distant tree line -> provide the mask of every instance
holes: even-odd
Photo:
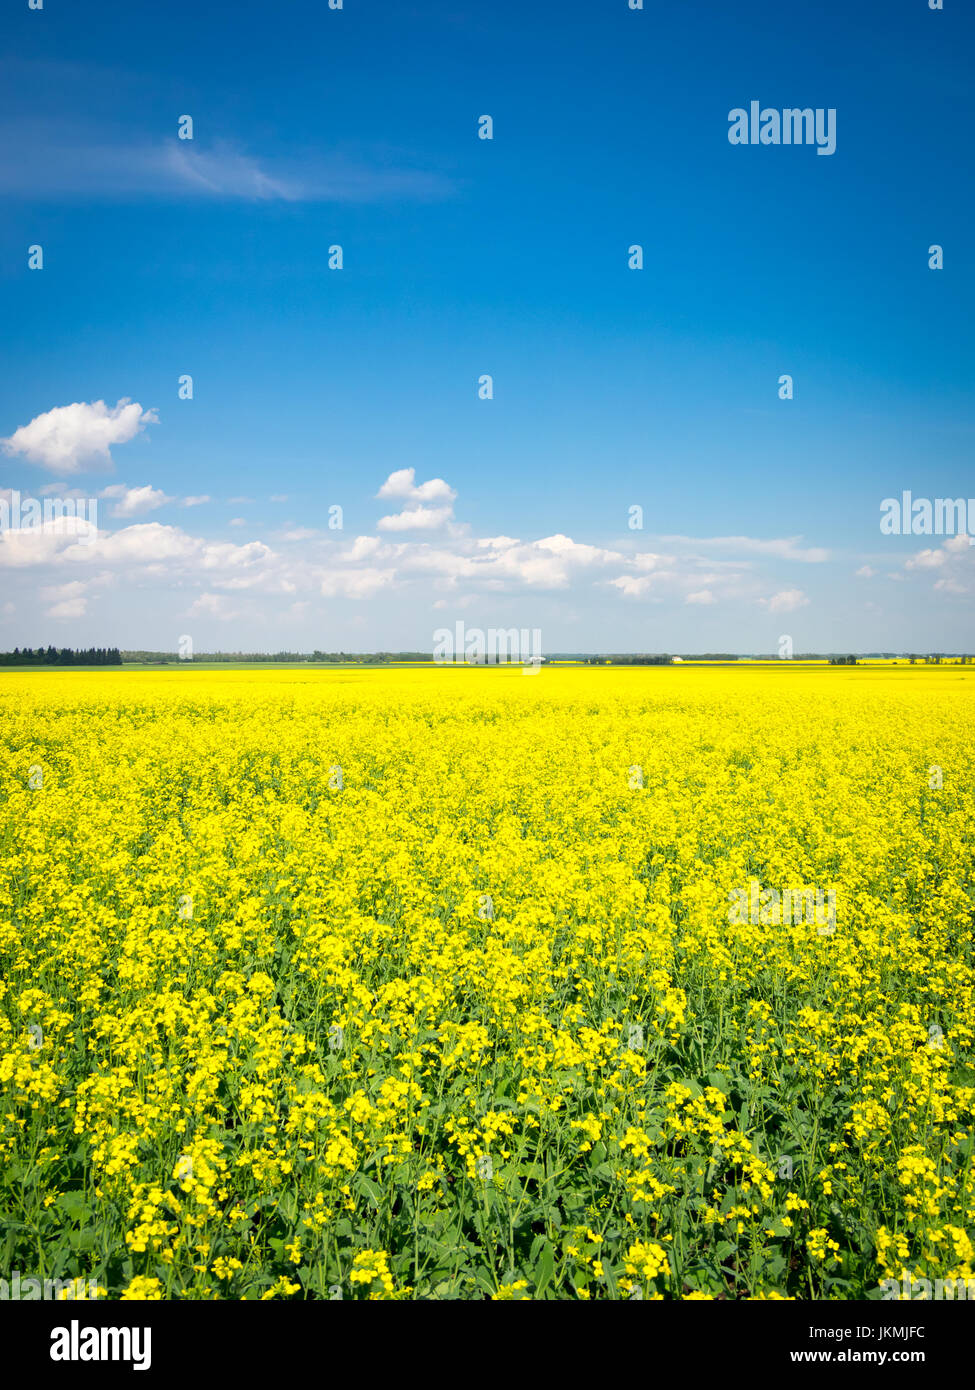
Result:
[[[374,652],[327,652],[316,649],[312,652],[196,652],[192,657],[182,658],[174,651],[123,650],[113,648],[96,657],[93,652],[61,653],[57,664],[153,664],[183,666],[194,664],[270,663],[315,664],[356,664],[427,663],[433,661],[432,651]],[[669,653],[552,653],[546,660],[569,660],[592,665],[622,665],[659,666],[682,662],[738,662],[744,660],[779,661],[775,653],[742,655],[738,653],[689,653],[678,657]],[[975,662],[973,655],[948,656],[942,653],[923,655],[871,651],[866,657],[909,661],[913,663],[940,664],[944,661],[957,661],[964,665]],[[794,654],[792,661],[826,661],[833,665],[854,665],[864,659],[863,655],[809,652]],[[47,654],[56,650],[49,647],[34,656],[28,648],[16,661],[12,655],[0,656],[2,664],[55,664]]]
[[[939,664],[948,659],[944,653],[934,653],[925,655],[909,654],[908,659],[911,664],[921,663],[924,664]],[[972,663],[973,659],[972,655],[962,655],[958,658],[959,664],[968,664]]]
[[[191,657],[181,657],[173,652],[138,650],[126,650],[121,653],[124,663],[189,665],[196,663],[287,663],[385,664],[393,662],[432,662],[432,651],[418,652],[387,652],[365,653],[325,652],[316,649],[314,652],[197,652]]]
[[[102,648],[74,649],[49,646],[45,648],[15,648],[13,652],[0,652],[0,666],[85,666],[120,665],[124,662],[119,648]]]
[[[604,664],[608,661],[615,665],[667,665],[672,663],[672,657],[668,654],[604,654],[584,657],[585,664]]]

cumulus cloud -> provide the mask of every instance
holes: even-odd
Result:
[[[137,524],[112,533],[100,533],[96,545],[91,549],[96,550],[99,562],[115,564],[150,564],[155,562],[188,560],[199,555],[203,545],[179,529],[156,522]],[[80,547],[75,547],[65,557],[73,560],[85,558],[75,553]]]
[[[737,558],[723,557],[712,546],[693,541],[695,551],[627,549],[630,539],[615,548],[585,543],[561,532],[530,540],[504,535],[474,537],[466,526],[442,521],[452,517],[456,491],[440,477],[418,482],[413,468],[391,472],[377,494],[402,506],[375,533],[352,538],[285,520],[273,536],[274,548],[256,539],[244,544],[192,535],[179,527],[146,520],[97,533],[96,544],[83,546],[75,519],[65,518],[54,534],[36,537],[7,532],[0,536],[0,568],[50,568],[53,578],[85,581],[99,569],[129,584],[183,590],[192,616],[226,620],[259,616],[256,597],[286,596],[291,607],[274,610],[283,618],[299,601],[323,611],[323,600],[362,602],[396,592],[450,609],[521,594],[613,594],[615,603],[675,604],[696,609],[730,601],[761,602],[769,612],[782,613],[810,602],[801,590],[759,584],[755,554],[740,546]],[[135,516],[171,500],[155,488],[114,484],[101,494],[116,504],[116,514]],[[88,590],[53,595],[50,603],[76,605],[91,597]],[[434,513],[437,534],[415,534],[417,514]],[[249,599],[246,611],[239,606],[243,594]],[[937,577],[954,578],[943,569]]]
[[[975,549],[970,538],[964,532],[949,538],[938,549],[925,549],[910,557],[904,564],[907,571],[933,571],[939,574],[932,587],[936,591],[943,594],[965,594],[971,592],[975,584]]]
[[[414,507],[405,509],[400,513],[388,515],[380,519],[377,525],[380,530],[391,531],[415,530],[420,529],[429,530],[442,528],[452,518],[452,509],[448,507],[438,508]]]
[[[431,479],[421,484],[416,484],[414,467],[392,472],[376,494],[377,498],[400,500],[405,504],[400,512],[382,517],[377,524],[377,529],[384,531],[429,530],[443,528],[453,518],[453,504],[457,493],[441,478]],[[430,507],[429,503],[440,503]]]
[[[378,536],[360,536],[340,553],[341,562],[349,566],[363,565],[384,575],[383,584],[427,580],[439,589],[491,592],[516,592],[520,589],[559,591],[578,585],[609,585],[628,598],[673,596],[681,600],[689,593],[709,593],[713,600],[715,584],[722,584],[724,593],[740,578],[734,567],[692,557],[679,559],[648,552],[630,554],[577,541],[561,532],[529,542],[506,536],[474,538],[455,528],[448,537],[435,544],[424,540],[393,540]],[[409,479],[395,481],[392,487],[405,492]]]
[[[484,548],[498,550],[508,549],[519,544],[518,540],[505,536],[496,536],[498,537],[481,538],[476,541],[476,545],[480,548]]]
[[[384,543],[377,537],[359,536],[355,540],[350,548],[344,552],[342,558],[352,562],[357,562],[364,559],[372,557],[380,553],[393,553],[394,548]]]
[[[117,499],[112,509],[112,516],[126,518],[157,509],[175,500],[163,492],[148,485],[134,488],[130,488],[123,484],[116,484],[103,488],[98,497],[105,499]]]
[[[962,556],[970,555],[972,549],[971,542],[967,535],[959,534],[948,539],[937,549],[925,549],[905,561],[905,567],[910,570],[915,569],[939,568]]]
[[[622,575],[609,580],[611,585],[619,590],[624,596],[631,598],[641,597],[648,593],[654,585],[656,577],[652,576]]]
[[[415,468],[409,468],[392,472],[376,494],[377,498],[399,498],[417,502],[447,501],[454,502],[457,493],[443,479],[435,478],[419,485],[415,484]]]
[[[96,527],[86,519],[76,516],[58,516],[36,528],[0,530],[0,569],[25,569],[56,562],[69,553],[74,552],[83,554],[97,543],[98,532]]]
[[[218,569],[231,573],[235,579],[240,579],[240,572],[264,565],[275,558],[272,549],[260,541],[252,541],[240,545],[229,542],[204,542],[200,543],[199,562],[202,568],[207,570]]]
[[[112,409],[103,400],[55,407],[20,427],[10,436],[0,439],[0,444],[8,455],[18,455],[37,465],[65,477],[98,466],[112,466],[111,447],[127,442],[149,425],[159,423],[155,410],[144,410],[140,404],[123,397]]]

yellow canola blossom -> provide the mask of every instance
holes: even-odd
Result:
[[[5,671],[0,686],[0,1201],[11,1267],[86,1281],[121,1299],[808,1299],[873,1297],[885,1279],[971,1280],[975,1236],[973,935],[975,812],[975,676],[967,666],[794,667],[785,662],[753,667],[614,668],[466,669]]]

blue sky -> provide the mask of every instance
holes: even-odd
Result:
[[[888,496],[973,497],[972,15],[959,0],[850,4],[586,3],[391,3],[204,6],[186,14],[165,4],[46,4],[8,14],[0,156],[0,300],[8,349],[0,382],[0,495],[97,498],[98,538],[58,524],[46,534],[0,536],[0,646],[41,642],[172,648],[188,632],[199,649],[426,649],[442,625],[541,626],[545,650],[773,650],[783,632],[801,649],[971,650],[975,548],[948,536],[882,536],[879,504]],[[729,112],[754,100],[764,108],[835,108],[837,147],[729,144]],[[28,270],[28,246],[43,246],[43,270]],[[494,140],[477,139],[481,115],[494,117]],[[176,138],[180,116],[193,116],[193,141]],[[929,269],[929,245],[944,246],[944,269]],[[493,376],[494,399],[477,398],[481,374]],[[177,398],[181,375],[193,375],[193,400]],[[627,267],[632,244],[643,245],[644,269]],[[794,399],[779,399],[781,375],[793,376]],[[631,505],[643,507],[643,530],[628,527]],[[328,268],[331,245],[343,247],[343,269]]]

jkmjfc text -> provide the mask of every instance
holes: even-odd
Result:
[[[882,1339],[893,1338],[909,1340],[913,1337],[923,1338],[925,1334],[923,1327],[896,1326],[880,1326],[875,1327],[859,1326],[855,1328],[809,1327],[809,1338],[824,1338],[842,1341],[853,1337]]]

